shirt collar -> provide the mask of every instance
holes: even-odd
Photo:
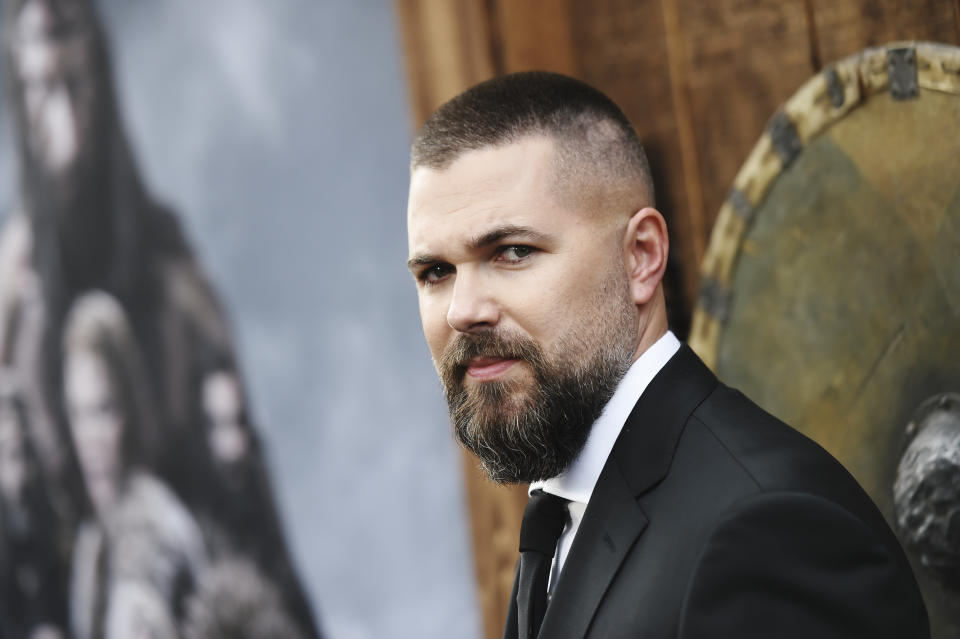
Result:
[[[679,349],[681,344],[671,331],[667,331],[633,363],[618,385],[616,390],[593,425],[584,448],[568,469],[556,477],[532,483],[529,490],[539,489],[571,501],[586,504],[625,422],[631,411],[650,382],[667,362]]]

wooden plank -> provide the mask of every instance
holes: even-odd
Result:
[[[696,231],[703,234],[697,241],[707,242],[710,229],[740,166],[762,133],[767,122],[776,109],[814,72],[806,6],[803,0],[718,0],[707,3],[696,0],[666,0],[677,3],[682,41],[679,56],[684,68],[673,76],[689,97],[698,157],[703,202],[704,220]]]
[[[819,38],[817,32],[817,25],[815,17],[815,9],[813,0],[804,0],[804,5],[806,16],[806,20],[810,50],[810,58],[811,66],[814,70],[819,72],[823,66],[823,61]]]
[[[960,42],[960,0],[954,0],[954,17],[956,29],[955,35]]]
[[[491,28],[486,3],[481,0],[467,0],[455,2],[444,0],[396,0],[396,10],[403,40],[414,127],[418,128],[438,106],[470,86],[493,76],[497,71],[492,46]]]
[[[825,64],[855,53],[865,48],[902,40],[925,40],[960,45],[960,28],[958,24],[958,4],[956,0],[915,0],[911,2],[896,0],[810,0],[814,10],[819,48]]]
[[[495,12],[496,32],[502,52],[503,69],[506,73],[527,70],[547,70],[576,76],[577,71],[573,47],[571,18],[568,3],[563,0],[496,0],[494,4]]]
[[[689,94],[682,79],[685,74],[685,60],[683,48],[683,33],[680,23],[679,9],[677,0],[661,0],[663,14],[673,102],[677,121],[678,139],[683,169],[683,180],[688,204],[687,209],[687,238],[689,249],[687,259],[691,276],[699,269],[695,267],[702,262],[706,244],[707,231],[704,227],[704,206],[701,177],[699,171],[699,153],[694,132],[692,107]]]
[[[697,258],[691,238],[700,231],[694,231],[696,215],[690,215],[691,208],[700,205],[690,201],[682,151],[677,142],[680,132],[676,110],[675,96],[669,70],[668,52],[663,10],[658,2],[633,2],[626,0],[597,0],[593,2],[571,2],[571,26],[573,33],[573,46],[580,78],[604,91],[619,105],[633,124],[648,154],[657,191],[657,204],[668,220],[672,240],[671,252],[684,269],[675,293],[668,292],[668,296],[680,297],[690,309],[697,290]]]

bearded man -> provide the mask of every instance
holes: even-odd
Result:
[[[445,390],[456,435],[495,482],[532,484],[520,536],[521,554],[504,637],[515,638],[897,637],[929,637],[927,614],[907,559],[879,511],[847,472],[821,448],[718,381],[693,352],[668,331],[662,282],[668,254],[667,226],[656,207],[647,158],[628,120],[609,98],[578,81],[555,74],[528,71],[484,82],[443,105],[426,123],[413,144],[408,217],[410,268],[416,280],[423,331]]]

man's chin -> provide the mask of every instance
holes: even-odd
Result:
[[[462,412],[461,416],[469,431],[482,441],[491,442],[508,442],[518,439],[525,439],[524,432],[530,429],[529,417],[532,409],[532,399],[528,393],[514,389],[499,389],[503,394],[493,398],[487,396],[475,397],[469,395],[469,410]]]
[[[578,437],[574,440],[543,432],[543,428],[532,427],[524,410],[505,410],[501,408],[487,407],[487,409],[475,412],[467,419],[455,424],[456,437],[460,444],[477,458],[483,471],[491,481],[502,485],[525,484],[557,476],[566,470],[577,456],[585,443],[585,437]]]
[[[566,471],[572,461],[562,464],[545,467],[541,458],[525,460],[530,464],[520,464],[515,460],[510,464],[503,464],[501,460],[492,461],[478,457],[481,469],[488,479],[494,483],[504,486],[523,485],[556,477]]]

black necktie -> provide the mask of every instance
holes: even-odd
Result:
[[[532,492],[524,513],[521,528],[519,549],[521,554],[517,601],[519,639],[535,639],[538,635],[547,605],[547,590],[552,561],[558,541],[566,522],[568,501],[538,489]]]

